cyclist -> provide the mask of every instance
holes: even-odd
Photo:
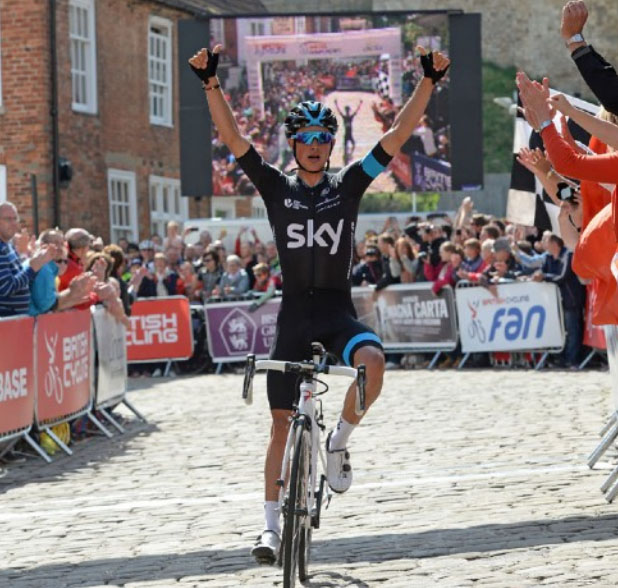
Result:
[[[344,138],[343,142],[344,160],[344,165],[347,165],[353,154],[355,149],[355,141],[352,132],[353,121],[360,109],[363,103],[362,99],[353,113],[351,112],[351,108],[348,104],[344,108],[345,112],[342,112],[336,99],[335,99],[334,103],[338,113],[342,119],[344,124]]]
[[[386,166],[413,132],[429,101],[434,85],[446,72],[450,61],[440,53],[428,54],[420,47],[424,76],[388,131],[364,158],[350,164],[337,173],[327,173],[338,124],[333,111],[320,102],[303,102],[292,108],[284,122],[286,135],[298,167],[296,173],[288,176],[266,162],[239,131],[232,111],[226,100],[216,73],[221,44],[212,51],[203,48],[188,61],[202,82],[212,118],[221,138],[264,199],[279,253],[283,279],[282,299],[277,322],[276,336],[271,353],[271,359],[298,361],[311,357],[311,341],[320,341],[348,365],[366,364],[366,405],[370,406],[380,394],[384,370],[384,356],[381,342],[377,335],[357,320],[351,298],[351,276],[355,230],[360,199],[371,182]],[[270,371],[267,376],[267,388],[272,417],[271,435],[265,461],[265,528],[251,552],[259,563],[275,563],[279,551],[281,531],[277,484],[296,392],[296,379],[294,375]],[[352,385],[346,395],[338,425],[326,438],[328,484],[334,492],[345,492],[353,481],[347,444],[349,436],[361,419],[355,413],[355,389]]]

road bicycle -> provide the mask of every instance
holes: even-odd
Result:
[[[270,360],[256,360],[255,355],[248,355],[245,370],[242,397],[248,405],[252,403],[253,376],[257,370],[272,370],[297,374],[300,380],[299,393],[292,417],[282,462],[280,478],[276,481],[279,488],[279,504],[284,520],[281,545],[278,561],[283,570],[283,588],[291,588],[295,585],[296,569],[301,582],[308,578],[312,530],[319,528],[322,503],[325,497],[327,508],[332,496],[326,480],[326,458],[323,438],[325,432],[321,396],[328,391],[328,385],[316,378],[318,374],[346,375],[357,382],[355,410],[359,416],[365,412],[365,393],[366,371],[364,364],[355,368],[328,364],[329,356],[322,345],[314,342],[312,346],[312,361],[293,362]],[[324,388],[318,390],[318,383]]]

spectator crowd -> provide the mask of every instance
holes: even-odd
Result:
[[[552,360],[555,367],[576,368],[582,359],[586,282],[596,281],[600,293],[595,316],[602,322],[617,323],[616,281],[610,270],[617,243],[613,200],[616,196],[618,133],[618,74],[581,36],[588,14],[585,4],[579,0],[565,4],[560,29],[579,71],[604,107],[596,118],[575,110],[562,95],[550,97],[548,81],[534,82],[521,72],[517,78],[526,118],[538,132],[544,148],[522,148],[518,160],[534,173],[550,198],[559,206],[559,233],[521,226],[475,211],[471,197],[464,198],[455,216],[432,212],[425,217],[411,216],[401,225],[391,216],[382,226],[366,232],[357,242],[351,282],[356,286],[373,286],[377,292],[395,283],[429,282],[436,297],[444,288],[466,282],[492,289],[499,284],[526,281],[555,283],[560,290],[567,334],[564,350]],[[169,222],[165,236],[153,235],[137,244],[124,238],[107,244],[84,228],[49,228],[34,236],[21,226],[18,208],[10,202],[0,203],[0,317],[32,315],[102,304],[117,320],[128,326],[132,303],[136,298],[184,295],[192,302],[201,303],[250,297],[252,312],[277,293],[284,283],[275,242],[261,242],[255,230],[244,226],[236,237],[233,251],[227,251],[221,239],[203,230],[196,242],[190,244],[177,222]],[[260,121],[249,106],[247,89],[230,91],[238,126],[271,161],[287,166],[281,135],[285,104],[310,99],[318,100],[336,87],[339,77],[372,76],[379,64],[363,61],[347,64],[333,63],[327,71],[311,63],[292,71],[279,62],[265,66],[265,117]],[[252,193],[252,188],[215,135],[214,157],[220,193]],[[576,143],[570,134],[567,116],[591,134],[589,147]],[[388,128],[396,112],[385,97],[373,110]],[[461,359],[457,349],[445,358],[440,367],[455,367]],[[563,113],[560,130],[551,122],[555,109]],[[429,137],[420,130],[417,135],[423,144],[430,145]],[[395,368],[402,358],[390,356],[390,365]],[[413,88],[415,71],[411,70],[408,86]],[[447,150],[438,140],[434,151]]]

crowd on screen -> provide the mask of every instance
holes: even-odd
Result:
[[[322,60],[310,62],[301,66],[284,62],[264,63],[263,71],[264,117],[251,106],[248,88],[243,82],[235,89],[226,89],[226,97],[231,107],[240,130],[250,139],[265,160],[285,170],[292,166],[293,156],[285,138],[282,123],[291,105],[306,100],[324,100],[326,95],[338,89],[344,79],[367,79],[375,97],[370,105],[375,119],[385,132],[390,127],[399,110],[388,96],[388,88],[381,85],[381,76],[387,76],[387,63],[373,58],[346,63]],[[413,151],[441,160],[449,160],[449,142],[447,128],[448,75],[440,82],[423,117],[409,142],[404,148],[407,153]],[[223,195],[256,195],[254,187],[219,137],[217,130],[213,128],[212,150],[213,156],[213,193]],[[423,72],[411,55],[404,59],[404,72],[402,91],[405,100],[411,93]]]

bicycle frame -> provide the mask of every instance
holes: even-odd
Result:
[[[317,508],[315,504],[317,484],[318,457],[322,466],[322,471],[326,471],[326,460],[320,439],[321,428],[316,416],[316,402],[315,398],[316,382],[312,377],[304,376],[300,386],[300,393],[297,411],[293,415],[288,434],[281,468],[279,498],[279,507],[282,508],[285,496],[286,487],[284,482],[288,476],[291,448],[293,447],[296,434],[302,434],[303,430],[298,427],[299,423],[305,422],[311,436],[311,473],[307,487],[306,503],[308,516],[305,520],[305,527],[311,526],[311,517],[317,515]],[[314,355],[314,363],[318,364],[321,359],[319,355]],[[305,415],[304,421],[299,419]],[[331,492],[326,490],[329,497]]]

